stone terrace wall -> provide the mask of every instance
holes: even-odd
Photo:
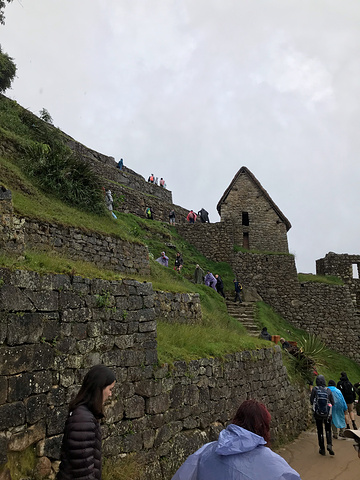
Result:
[[[355,307],[360,310],[360,278],[353,278],[353,271],[352,266],[356,264],[358,277],[360,276],[360,255],[338,254],[331,252],[329,252],[325,257],[316,261],[316,271],[318,275],[331,275],[340,277],[349,287]]]
[[[0,355],[3,360],[0,364],[0,465],[6,461],[7,451],[20,451],[34,445],[39,458],[51,460],[53,468],[57,468],[63,428],[69,401],[78,388],[87,369],[97,363],[104,363],[115,371],[117,380],[112,402],[107,408],[106,420],[103,426],[103,450],[106,458],[115,458],[128,453],[136,453],[145,461],[148,480],[169,480],[175,470],[187,456],[205,442],[215,439],[221,426],[228,423],[241,401],[247,398],[255,398],[266,403],[272,415],[274,435],[285,439],[295,435],[307,427],[309,420],[309,404],[307,395],[298,388],[290,385],[279,348],[228,355],[225,361],[209,359],[175,363],[171,370],[166,364],[158,368],[154,295],[150,284],[143,284],[133,281],[111,282],[58,275],[45,275],[29,272],[0,269]]]
[[[341,286],[306,282],[301,285],[300,295],[301,299],[301,303],[297,317],[292,319],[293,324],[315,335],[331,348],[340,353],[360,362],[360,319],[354,307],[348,286]]]
[[[155,307],[156,317],[169,323],[175,323],[196,324],[201,323],[202,318],[202,314],[199,294],[183,293],[176,293],[157,291],[155,295]]]
[[[26,219],[24,226],[26,246],[32,248],[40,250],[53,250],[60,254],[76,260],[93,261],[97,266],[131,274],[135,273],[146,274],[150,273],[148,248],[146,246],[128,242],[112,236],[107,236],[73,227],[67,227],[57,224],[50,224],[42,221],[30,219]]]
[[[208,258],[216,262],[225,262],[232,263],[233,255],[232,227],[230,222],[220,222],[209,224],[208,223],[204,224],[198,221],[194,224],[189,224],[177,226],[177,231],[183,238],[196,247],[198,251]]]
[[[245,288],[250,287],[255,288],[265,302],[267,303],[286,319],[291,320],[297,312],[300,299],[300,285],[298,281],[295,260],[292,255],[272,255],[245,253],[238,252],[234,256],[233,269],[237,277]]]

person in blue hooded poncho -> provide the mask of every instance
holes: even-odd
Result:
[[[301,480],[300,475],[288,465],[286,461],[266,446],[270,438],[270,414],[264,405],[254,400],[247,400],[241,404],[232,423],[225,429],[221,431],[217,441],[206,444],[188,458],[171,479],[174,480],[285,480]]]
[[[337,388],[334,380],[329,380],[328,385],[329,390],[331,390],[333,396],[334,402],[332,409],[332,426],[333,436],[335,439],[338,438],[338,433],[337,428],[341,429],[339,435],[343,438],[346,426],[349,422],[348,407],[341,391]]]

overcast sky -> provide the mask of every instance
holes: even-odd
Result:
[[[197,211],[203,207],[209,211],[211,221],[219,221],[216,204],[240,167],[244,165],[254,174],[292,225],[289,235],[289,250],[295,254],[298,271],[315,273],[315,260],[330,252],[360,254],[359,235],[360,204],[359,197],[360,165],[359,159],[360,135],[360,1],[356,0],[15,0],[5,8],[6,25],[0,27],[0,40],[3,50],[13,57],[18,68],[17,77],[7,95],[37,114],[43,107],[49,111],[56,126],[87,146],[118,159],[123,156],[125,165],[146,177],[151,173],[164,178],[173,194],[174,203]]]

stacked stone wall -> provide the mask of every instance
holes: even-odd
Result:
[[[231,221],[236,227],[236,234],[234,244],[243,247],[243,237],[244,233],[248,235],[249,249],[256,250],[288,253],[287,231],[285,224],[271,205],[258,186],[256,186],[246,173],[241,173],[221,205],[221,217],[222,221]],[[247,225],[243,225],[242,212],[247,212],[249,221]]]
[[[126,272],[129,274],[149,274],[150,270],[149,263],[149,254],[146,246],[129,242],[116,237],[79,229],[74,227],[66,227],[59,224],[53,224],[33,219],[27,218],[24,225],[25,239],[26,246],[33,249],[54,251],[60,254],[75,260],[91,261],[100,267],[106,268],[121,272]]]
[[[225,262],[232,263],[233,253],[233,229],[231,223],[227,222],[207,223],[195,222],[197,223],[177,226],[177,230],[179,234],[205,256],[210,259],[216,262]]]
[[[155,294],[155,307],[156,317],[169,323],[200,324],[202,320],[202,314],[199,294],[183,293],[176,293],[157,291]]]
[[[316,261],[316,271],[318,275],[331,275],[340,277],[345,283],[349,287],[354,305],[360,311],[360,255],[338,254],[331,252],[329,252],[325,257]],[[353,265],[357,265],[357,275],[353,275]]]
[[[173,367],[157,365],[156,314],[154,294],[150,284],[143,284],[130,280],[112,282],[59,275],[41,275],[29,272],[0,269],[0,355],[3,360],[0,365],[0,465],[4,464],[8,452],[22,451],[33,445],[40,460],[50,459],[53,469],[58,468],[59,452],[68,403],[79,387],[87,369],[96,363],[103,363],[114,370],[117,380],[112,400],[106,410],[106,419],[103,425],[103,451],[106,458],[116,459],[129,453],[136,453],[145,462],[148,479],[169,479],[185,457],[207,441],[215,439],[221,427],[229,423],[237,407],[244,399],[255,398],[266,403],[271,413],[274,437],[286,440],[309,426],[309,408],[307,395],[298,388],[290,385],[280,349],[276,347],[264,350],[229,355],[222,361],[218,359],[205,359],[188,362],[175,362]]]
[[[352,301],[350,292],[348,286],[341,286],[306,282],[301,285],[300,293],[301,303],[297,316],[291,320],[293,324],[320,338],[325,344],[336,351],[353,359],[360,363],[359,341],[360,329],[360,318],[357,314]]]

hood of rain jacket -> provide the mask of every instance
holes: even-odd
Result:
[[[257,480],[261,479],[272,480],[300,480],[299,474],[288,465],[284,459],[265,446],[266,442],[263,438],[251,432],[236,425],[232,424],[220,432],[218,441],[206,444],[187,459],[175,474],[171,480]]]

